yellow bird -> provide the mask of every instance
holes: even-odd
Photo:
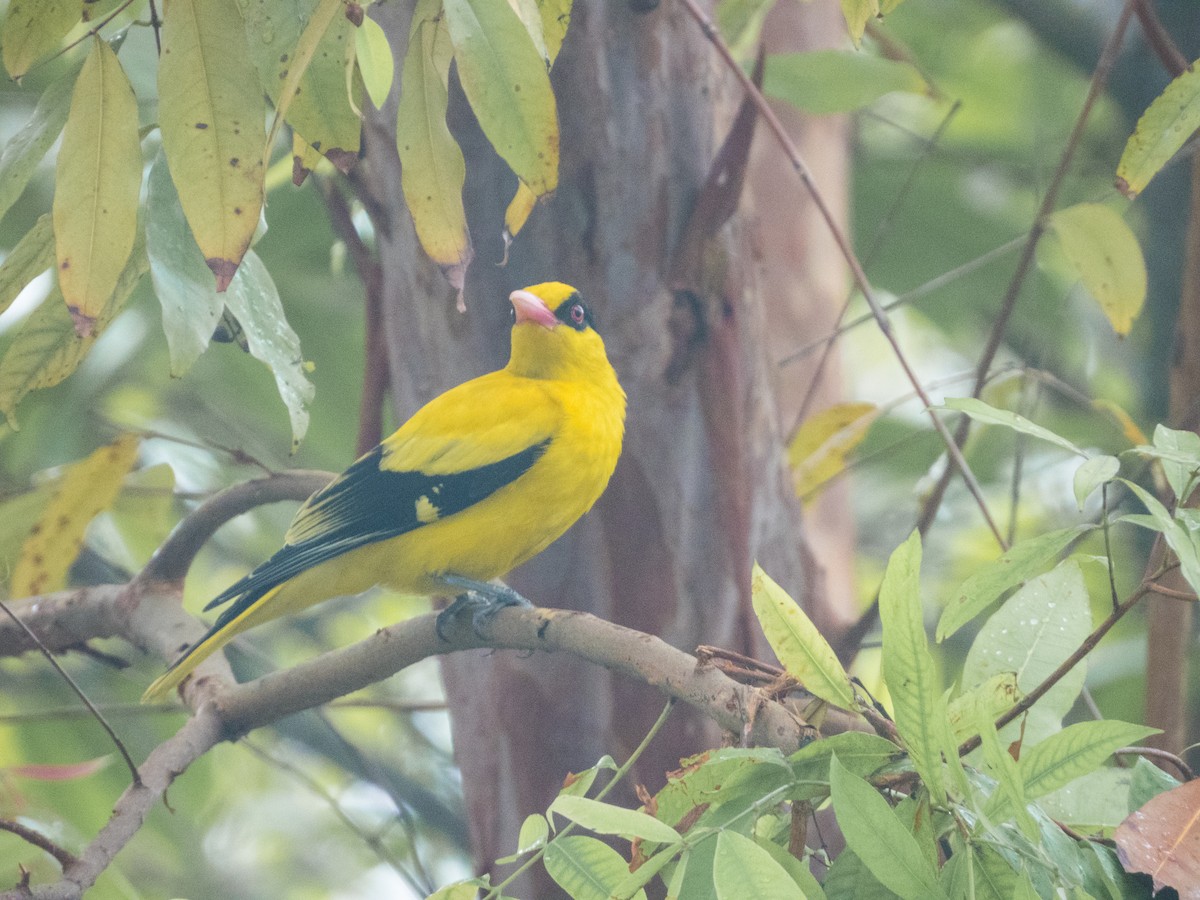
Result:
[[[211,601],[205,610],[231,602],[204,637],[190,648],[145,692],[143,703],[162,699],[179,686],[197,665],[245,629],[332,597],[358,594],[378,583],[403,593],[460,596],[438,619],[438,632],[465,604],[474,608],[476,628],[505,606],[530,604],[515,591],[487,583],[542,551],[594,505],[614,471],[623,440],[626,399],[583,298],[571,286],[553,281],[513,292],[510,297],[515,316],[507,367],[456,386],[429,402],[395,432],[301,506],[278,553]]]

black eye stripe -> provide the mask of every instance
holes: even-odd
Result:
[[[555,311],[555,315],[558,320],[578,331],[582,331],[594,326],[594,321],[591,312],[578,293],[575,293],[566,298]]]

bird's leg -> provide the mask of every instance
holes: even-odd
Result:
[[[488,626],[497,613],[506,608],[516,606],[531,608],[533,604],[509,586],[490,583],[451,574],[440,575],[440,581],[449,587],[464,591],[445,609],[438,614],[435,625],[436,632],[441,640],[449,642],[444,630],[466,609],[472,609],[471,624],[476,637],[487,639],[482,629]]]

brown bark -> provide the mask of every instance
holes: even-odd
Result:
[[[516,184],[466,118],[454,124],[468,159],[467,201],[476,254],[466,285],[467,315],[454,312],[452,292],[417,250],[399,187],[399,168],[388,134],[373,135],[367,144],[372,194],[385,212],[379,240],[383,272],[383,309],[394,395],[401,414],[454,383],[502,364],[507,353],[506,296],[514,288],[552,278],[571,282],[589,299],[630,402],[624,454],[604,498],[569,534],[509,579],[530,599],[587,611],[657,636],[686,651],[702,643],[758,650],[748,616],[749,565],[756,559],[799,598],[804,592],[797,509],[784,464],[778,389],[764,335],[770,308],[745,229],[736,218],[709,240],[681,293],[673,256],[740,94],[698,28],[671,4],[640,14],[624,3],[577,0],[565,45],[553,73],[562,130],[560,188],[517,239],[506,268],[499,268],[501,216]],[[482,869],[513,849],[522,818],[545,808],[567,773],[590,766],[605,752],[622,759],[641,739],[662,708],[661,693],[567,658],[483,652],[458,655],[443,665],[476,860]],[[656,788],[680,759],[720,740],[712,724],[680,708],[640,762],[633,779]],[[520,896],[552,895],[545,884],[517,887]],[[791,310],[806,302],[802,294],[791,295]]]
[[[1178,754],[1190,743],[1187,716],[1190,648],[1194,645],[1193,624],[1193,604],[1157,594],[1148,599],[1148,647],[1145,722],[1162,730],[1162,734],[1151,737],[1147,743]],[[1192,188],[1185,263],[1169,383],[1168,416],[1173,428],[1200,431],[1200,158],[1194,158],[1192,165]],[[1186,593],[1191,589],[1175,569],[1160,580],[1166,587]],[[1197,494],[1189,498],[1180,498],[1180,502],[1197,503]]]

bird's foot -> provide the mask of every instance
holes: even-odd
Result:
[[[464,591],[447,607],[438,614],[435,624],[436,633],[442,641],[449,642],[445,632],[448,627],[467,610],[471,610],[471,622],[474,635],[483,640],[487,639],[484,629],[488,628],[496,615],[502,610],[514,606],[532,608],[533,604],[516,591],[508,586],[484,582],[455,575],[443,575],[440,580],[447,586]]]

